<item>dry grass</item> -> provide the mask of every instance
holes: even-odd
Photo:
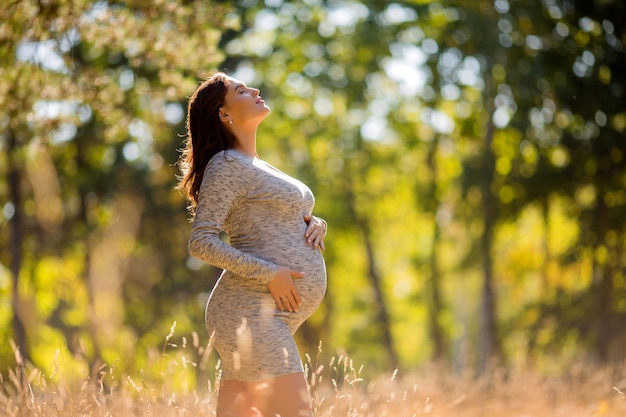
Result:
[[[307,367],[316,417],[409,417],[413,416],[452,417],[560,417],[597,416],[626,417],[626,366],[595,368],[580,364],[559,377],[549,377],[527,370],[495,370],[479,378],[469,374],[459,375],[434,365],[424,366],[412,374],[392,374],[367,381],[347,356],[334,357],[325,364],[318,364],[321,348],[317,358],[306,357]],[[17,354],[17,367],[6,375],[0,375],[0,414],[8,417],[43,416],[80,416],[109,417],[150,416],[159,417],[214,416],[216,394],[215,377],[205,377],[210,373],[207,358],[212,352],[206,347],[170,344],[171,332],[166,339],[154,376],[147,376],[142,371],[137,379],[126,375],[114,366],[100,366],[78,382],[62,378],[57,371],[48,376],[33,366],[24,363]],[[188,380],[190,371],[203,383],[181,385],[180,380]],[[199,358],[198,363],[190,362],[189,357]]]

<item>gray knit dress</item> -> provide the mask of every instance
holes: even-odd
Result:
[[[293,336],[296,330],[320,305],[326,290],[326,269],[321,251],[306,244],[304,235],[307,225],[302,216],[312,214],[315,197],[306,185],[257,158],[248,157],[232,148],[214,155],[205,169],[189,241],[190,254],[208,263],[224,270],[210,295],[206,308],[206,326],[221,360],[223,379],[254,381],[304,371]],[[279,311],[267,287],[277,272],[279,265],[304,272],[305,276],[294,280],[302,300],[297,312]],[[228,235],[229,244],[219,238],[222,231]]]

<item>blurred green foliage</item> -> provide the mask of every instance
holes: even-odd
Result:
[[[409,369],[434,358],[457,368],[482,367],[490,360],[537,364],[553,370],[583,356],[604,361],[624,359],[626,348],[626,142],[624,5],[618,1],[359,1],[327,0],[153,1],[65,2],[10,1],[4,8],[9,17],[0,24],[0,205],[0,355],[3,371],[14,364],[9,340],[15,340],[28,360],[51,372],[58,356],[91,370],[103,361],[132,374],[154,366],[174,321],[177,335],[202,346],[208,341],[203,329],[204,304],[219,271],[188,257],[186,246],[189,224],[183,196],[175,191],[177,158],[182,139],[187,98],[210,71],[222,69],[258,88],[273,111],[259,130],[259,155],[309,184],[317,196],[316,213],[329,222],[326,254],[330,287],[324,304],[297,334],[303,351],[314,355],[321,340],[328,354],[346,352],[375,371]]]

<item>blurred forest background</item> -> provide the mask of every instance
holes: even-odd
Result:
[[[258,146],[261,157],[308,183],[317,196],[316,213],[330,223],[325,247],[330,287],[324,304],[297,334],[302,353],[316,354],[320,340],[327,354],[346,353],[375,372],[412,369],[435,361],[459,370],[482,370],[492,361],[556,372],[578,360],[610,363],[626,359],[626,61],[625,4],[620,0],[457,0],[427,1],[321,0],[155,1],[6,0],[1,7],[0,35],[0,374],[16,365],[11,340],[27,360],[50,373],[61,360],[67,373],[79,373],[107,362],[133,375],[152,365],[175,321],[174,339],[183,337],[205,345],[204,304],[219,272],[189,257],[186,246],[190,226],[184,197],[175,190],[178,152],[184,133],[186,99],[209,72],[221,69],[259,89],[273,111],[260,128]]]

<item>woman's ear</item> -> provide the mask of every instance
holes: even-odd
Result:
[[[219,111],[219,115],[220,121],[225,122],[223,123],[228,123],[230,119],[229,115],[226,112],[223,108],[220,108]]]

